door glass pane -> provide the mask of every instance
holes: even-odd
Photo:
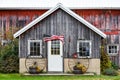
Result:
[[[58,40],[54,40],[52,41],[51,42],[51,55],[59,55],[60,53],[60,41]]]

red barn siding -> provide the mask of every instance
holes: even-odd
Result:
[[[98,28],[102,30],[107,30],[108,29],[112,30],[116,30],[120,29],[120,23],[118,23],[120,20],[120,11],[118,10],[73,10],[74,12],[81,16],[92,24]]]
[[[95,26],[106,33],[115,34],[111,32],[114,30],[115,32],[119,32],[120,30],[120,22],[119,24],[120,18],[120,11],[118,10],[96,10],[94,9],[90,10],[84,9],[86,10],[82,10],[76,9],[78,10],[73,10],[74,12],[81,16]],[[6,30],[8,30],[10,25],[9,26],[10,22],[10,18],[14,17],[13,21],[14,20],[16,16],[16,20],[18,17],[18,19],[23,18],[27,20],[26,23],[27,24],[37,17],[41,15],[47,11],[48,10],[0,10],[0,16],[1,18],[6,17],[5,22],[6,20]],[[17,23],[14,21],[16,23],[11,23],[13,24]]]
[[[41,15],[47,11],[48,10],[0,10],[0,19],[2,22],[4,18],[5,22],[5,24],[6,28],[5,28],[7,32],[9,29],[9,27],[13,26],[17,26],[16,23],[18,23],[19,20],[26,20],[25,25],[26,25],[37,17]],[[10,23],[10,20],[12,20],[12,23]],[[2,26],[1,24],[0,27]]]
[[[18,15],[19,16],[23,15],[26,16],[24,15],[29,16],[33,16],[37,14],[38,15],[40,15],[46,12],[48,10],[0,10],[0,16],[3,15],[1,16],[5,16]]]

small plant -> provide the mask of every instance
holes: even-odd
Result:
[[[112,62],[111,64],[113,69],[118,70],[119,68],[120,67],[116,64]]]
[[[100,57],[101,63],[101,72],[102,72],[106,69],[111,68],[111,62],[109,57],[107,53],[105,48],[106,40],[103,40],[101,47],[101,59]]]
[[[109,69],[105,69],[103,72],[104,75],[115,76],[119,75],[117,74],[119,73],[115,70],[111,68],[107,68]]]

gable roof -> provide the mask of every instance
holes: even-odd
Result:
[[[56,3],[61,3],[65,5],[70,9],[120,9],[120,1],[118,0],[11,0],[13,1],[9,0],[0,0],[0,9],[52,9],[50,8],[55,6],[54,5],[58,4]]]
[[[106,34],[105,34],[94,26],[78,15],[72,11],[68,8],[64,6],[60,3],[57,4],[57,5],[46,12],[42,15],[37,18],[27,25],[20,30],[14,34],[14,38],[18,37],[19,36],[29,29],[42,20],[48,16],[55,11],[60,8],[61,9],[76,19],[80,22],[82,23],[95,32],[99,35],[104,38],[106,38]]]

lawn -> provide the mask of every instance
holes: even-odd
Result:
[[[104,75],[96,76],[97,75],[93,76],[82,76],[84,75],[80,76],[82,75],[70,76],[25,76],[18,74],[0,74],[0,80],[120,80],[120,76],[102,76]]]

